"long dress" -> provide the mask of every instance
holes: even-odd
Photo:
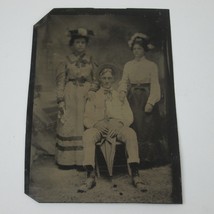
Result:
[[[95,90],[97,85],[95,81],[94,64],[91,57],[85,54],[78,56],[74,54],[69,55],[71,56],[67,56],[66,61],[60,64],[57,70],[57,76],[56,80],[57,86],[57,98],[58,102],[64,101],[65,105],[65,109],[64,114],[59,115],[57,127],[57,131],[56,154],[56,163],[60,166],[81,166],[83,159],[83,148],[82,137],[84,129],[83,122],[83,115],[88,92],[91,89]]]
[[[143,57],[139,60],[135,60],[130,61],[125,64],[122,79],[120,83],[119,90],[126,91],[127,93],[127,97],[134,115],[134,121],[131,126],[136,132],[138,140],[139,146],[139,154],[142,167],[146,163],[153,163],[159,159],[161,155],[160,152],[159,135],[160,137],[160,126],[159,128],[160,120],[158,108],[156,104],[160,99],[160,87],[158,75],[158,70],[157,65],[153,62]],[[145,113],[144,109],[147,103],[153,105],[153,109],[151,113]]]

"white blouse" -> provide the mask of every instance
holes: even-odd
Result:
[[[156,103],[160,100],[160,87],[158,75],[158,70],[157,65],[153,62],[149,60],[144,57],[143,56],[140,60],[136,60],[136,59],[130,61],[125,64],[122,78],[119,84],[119,91],[123,91],[127,92],[128,86],[131,84],[139,84],[150,83],[150,94],[147,103],[154,105]]]

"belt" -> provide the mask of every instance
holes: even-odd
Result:
[[[143,89],[144,88],[149,88],[150,87],[150,83],[142,83],[144,84],[138,83],[140,84],[137,83],[135,84],[130,84],[131,87],[142,89],[141,88]]]
[[[86,79],[84,78],[77,78],[75,79],[69,79],[68,81],[73,83],[75,85],[83,86],[86,81]]]
[[[151,92],[150,91],[150,83],[145,83],[143,84],[131,84],[130,87],[131,85],[130,89],[130,93],[135,93],[135,91],[142,91],[143,93],[143,91],[147,93]]]

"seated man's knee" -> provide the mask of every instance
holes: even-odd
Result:
[[[99,140],[100,136],[100,135],[99,131],[95,128],[89,128],[91,129],[86,129],[88,130],[84,131],[83,136],[83,142],[97,142]]]
[[[128,127],[123,127],[120,132],[121,136],[124,140],[125,142],[125,140],[132,141],[136,141],[137,138],[136,133],[132,128]]]

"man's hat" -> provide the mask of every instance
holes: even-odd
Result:
[[[116,72],[116,67],[114,65],[110,64],[101,64],[103,65],[99,66],[98,71],[99,76],[100,76],[104,73],[108,71],[111,71],[113,76],[115,76],[117,71]]]
[[[99,77],[105,73],[106,72],[110,71],[114,77],[114,78],[116,81],[119,77],[121,72],[121,68],[120,70],[119,67],[111,63],[105,63],[107,64],[103,64],[98,67],[98,72],[97,72]]]

